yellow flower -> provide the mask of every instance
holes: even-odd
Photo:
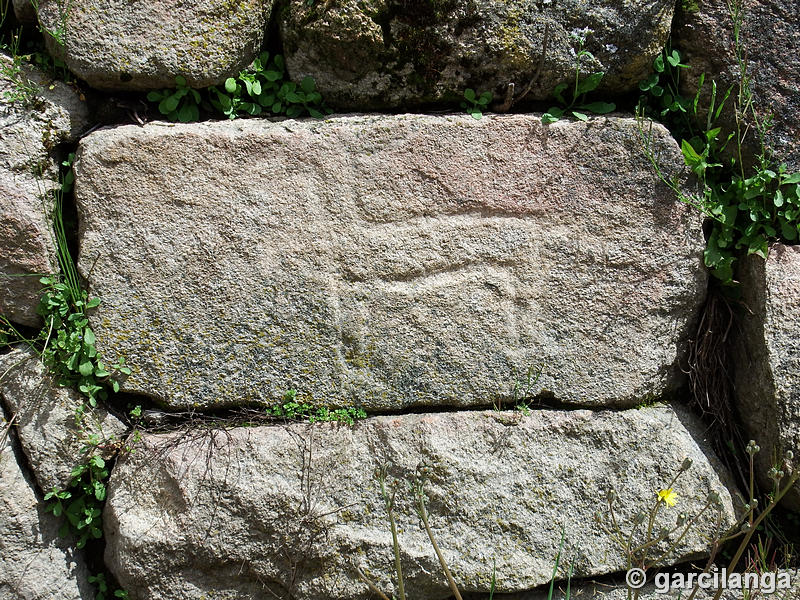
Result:
[[[675,506],[676,502],[677,495],[672,488],[668,488],[658,492],[658,498],[669,506]]]

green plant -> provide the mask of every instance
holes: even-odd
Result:
[[[181,75],[175,77],[176,88],[150,91],[147,95],[147,99],[152,102],[158,102],[158,111],[172,121],[187,122],[198,121],[200,114],[199,108],[202,100],[199,90],[188,87],[186,79]]]
[[[0,44],[0,50],[9,53],[9,59],[5,60],[0,59],[0,75],[11,84],[2,94],[2,99],[12,104],[19,104],[25,107],[35,106],[39,101],[39,87],[26,76],[23,67],[27,57],[20,54],[21,30],[12,33],[10,42]]]
[[[532,397],[534,387],[540,378],[544,369],[544,365],[540,365],[537,369],[531,366],[527,369],[526,375],[524,380],[516,378],[512,393],[512,402],[515,408],[521,411],[527,416],[531,407],[526,401]]]
[[[659,513],[666,507],[674,507],[680,501],[673,489],[680,476],[691,468],[693,462],[688,458],[683,461],[678,471],[665,488],[658,491],[648,510],[639,511],[635,516],[629,530],[625,532],[615,510],[615,505],[619,499],[615,490],[609,490],[606,497],[608,511],[596,513],[595,518],[600,527],[623,552],[626,557],[628,569],[635,567],[645,572],[665,559],[673,552],[693,527],[710,518],[709,511],[713,511],[714,534],[709,540],[709,557],[702,573],[709,572],[724,545],[740,539],[727,566],[728,572],[733,572],[759,526],[775,508],[783,497],[800,478],[800,472],[793,471],[791,463],[792,453],[787,453],[781,465],[773,468],[769,474],[774,483],[773,489],[768,498],[768,505],[758,513],[759,503],[755,495],[754,472],[754,456],[761,449],[751,440],[746,449],[749,459],[749,480],[748,499],[740,499],[744,510],[736,522],[726,532],[722,524],[721,499],[715,491],[709,493],[701,509],[692,517],[681,511],[675,518],[674,525],[667,525],[665,519],[659,520]],[[640,589],[629,589],[629,599],[638,600]],[[686,600],[692,600],[700,588],[696,584]],[[712,600],[718,600],[723,589],[721,588]]]
[[[5,90],[0,97],[4,100],[11,103],[18,103],[26,107],[34,107],[40,102],[40,86],[26,76],[23,66],[27,63],[33,65],[43,72],[68,83],[74,83],[75,79],[70,72],[63,61],[50,55],[44,47],[41,39],[35,40],[28,40],[23,45],[23,27],[10,32],[10,40],[0,36],[0,50],[8,55],[8,60],[3,60],[0,64],[0,75],[11,83],[10,89]],[[0,30],[2,30],[9,11],[9,0],[0,0]]]
[[[306,420],[312,423],[317,422],[337,422],[352,425],[358,420],[366,418],[368,414],[361,408],[350,407],[335,409],[330,409],[326,407],[317,407],[304,403],[296,401],[296,390],[289,390],[285,393],[283,403],[270,408],[267,411],[270,416],[292,420]]]
[[[45,51],[39,50],[35,50],[26,56],[27,60],[44,73],[55,79],[62,81],[68,84],[73,84],[77,83],[77,79],[69,69],[64,61],[51,55]]]
[[[572,36],[576,43],[574,77],[572,83],[564,82],[557,85],[551,94],[560,105],[550,107],[542,117],[542,122],[546,124],[556,122],[566,114],[570,114],[578,120],[585,121],[589,119],[586,113],[601,114],[607,114],[617,109],[615,104],[601,101],[587,102],[585,97],[599,86],[604,76],[604,72],[594,72],[582,78],[581,60],[585,58],[589,59],[593,57],[591,53],[584,49],[585,39],[584,34],[576,35]]]
[[[560,564],[565,540],[565,529],[562,525],[561,536],[558,551],[556,556],[548,593],[547,600],[552,600],[553,597],[556,578]],[[571,583],[574,567],[574,561],[571,561],[567,576],[567,588],[565,593],[564,600],[570,600],[571,590]]]
[[[426,498],[424,487],[430,470],[424,465],[419,465],[416,470],[414,480],[408,484],[414,499],[415,508],[421,524],[429,539],[455,600],[463,599],[436,540],[430,525],[426,505]],[[394,515],[394,500],[399,483],[395,480],[389,487],[392,493],[387,492],[387,476],[388,466],[385,465],[376,470],[375,477],[379,484],[386,509],[389,517],[392,533],[399,600],[405,600],[405,595],[402,568],[400,559],[399,540]],[[361,569],[356,567],[357,574],[367,586],[383,600],[389,600],[388,596],[381,591],[373,581],[369,579]],[[493,573],[492,580],[492,596],[494,592],[495,579]]]
[[[62,213],[63,194],[70,191],[74,184],[74,176],[71,167],[75,154],[70,154],[61,164],[68,169],[61,181],[60,189],[54,190],[53,222],[60,273],[41,277],[40,282],[44,285],[38,311],[44,318],[44,327],[35,338],[27,338],[6,318],[0,314],[0,347],[13,343],[25,343],[37,353],[50,372],[56,376],[61,385],[74,387],[84,394],[92,407],[97,406],[98,400],[106,400],[109,390],[119,392],[119,384],[115,377],[119,375],[130,375],[131,371],[125,364],[124,357],[108,366],[102,361],[95,346],[96,337],[89,324],[88,313],[102,302],[97,298],[90,298],[87,291],[82,289],[76,268],[68,247]]]
[[[681,0],[680,6],[682,11],[689,13],[695,13],[699,11],[699,0]]]
[[[26,76],[23,65],[27,63],[35,66],[42,72],[53,78],[69,84],[75,84],[76,80],[63,61],[38,50],[25,54],[19,54],[19,37],[16,33],[10,45],[0,46],[0,50],[6,50],[10,55],[10,60],[0,65],[0,74],[11,83],[11,89],[4,91],[2,95],[3,99],[11,103],[18,103],[26,107],[35,107],[39,104],[41,90],[39,85]],[[49,87],[53,90],[54,84],[50,83]]]
[[[119,383],[114,377],[120,375],[130,375],[131,371],[126,365],[123,356],[109,366],[102,362],[95,346],[96,337],[89,324],[88,312],[101,304],[99,298],[89,298],[88,292],[82,288],[75,265],[69,250],[62,215],[63,191],[71,189],[75,178],[70,172],[62,180],[61,189],[55,191],[53,219],[58,261],[62,273],[43,277],[40,281],[45,286],[38,311],[44,317],[45,325],[40,336],[44,341],[41,355],[44,363],[59,379],[61,385],[74,387],[86,395],[91,406],[96,407],[98,400],[106,400],[109,386],[115,392],[119,392]],[[63,162],[64,166],[70,166],[75,156],[71,155]]]
[[[709,494],[702,508],[691,518],[684,512],[679,513],[674,520],[674,525],[667,525],[666,518],[658,519],[660,511],[665,507],[674,507],[677,501],[674,487],[680,476],[691,468],[693,462],[689,459],[685,459],[676,474],[666,487],[656,492],[655,496],[648,510],[641,510],[635,516],[628,532],[624,532],[614,509],[619,498],[615,490],[609,490],[606,497],[608,509],[606,515],[598,511],[594,517],[601,528],[625,555],[628,569],[638,568],[645,572],[668,556],[686,536],[691,529],[712,509],[716,510],[716,524],[720,537],[723,533],[721,529],[722,515],[719,495],[714,492]],[[639,590],[629,590],[629,597],[638,598]]]
[[[488,600],[493,600],[496,589],[496,559],[493,559],[492,576],[491,575],[489,596]]]
[[[767,258],[769,241],[779,239],[791,242],[796,241],[800,232],[800,198],[797,187],[800,182],[800,173],[787,174],[785,165],[780,165],[776,172],[762,154],[760,162],[751,176],[734,176],[729,185],[712,184],[712,203],[706,212],[716,219],[705,253],[705,262],[724,283],[732,283],[734,274],[733,267],[737,250],[744,249],[750,254],[757,254],[763,258]],[[695,168],[704,157],[690,156],[686,163]]]
[[[225,81],[224,88],[213,87],[209,89],[211,105],[221,113],[231,119],[241,115],[259,115],[265,112],[295,118],[306,114],[319,119],[333,111],[324,105],[321,94],[317,91],[313,78],[307,76],[299,83],[288,81],[285,69],[285,61],[281,55],[274,56],[271,60],[268,52],[264,52],[245,70],[240,72],[238,76],[229,78]]]
[[[64,516],[65,520],[59,531],[59,535],[65,537],[70,534],[75,535],[77,548],[83,548],[90,539],[98,539],[103,536],[102,525],[102,508],[106,495],[106,481],[109,475],[104,459],[98,455],[92,455],[87,462],[75,467],[71,474],[72,479],[68,487],[62,491],[55,488],[46,494],[44,499],[47,503],[46,511],[57,517]]]
[[[8,346],[15,338],[16,329],[4,316],[0,315],[0,348]]]
[[[58,25],[52,29],[47,28],[42,24],[40,19],[37,26],[41,34],[49,36],[61,47],[64,47],[67,26],[72,0],[56,0],[57,9],[59,17]],[[39,12],[39,0],[29,0],[38,15]]]
[[[42,357],[49,370],[58,376],[61,385],[74,387],[87,396],[91,406],[96,407],[98,400],[106,400],[109,384],[115,393],[119,390],[119,384],[114,375],[131,373],[122,357],[110,366],[106,366],[99,358],[95,345],[96,337],[89,325],[88,311],[100,305],[99,298],[89,299],[88,294],[85,290],[73,287],[59,276],[51,276],[40,279],[45,286],[39,312],[45,317],[47,332]]]
[[[282,115],[293,118],[307,114],[318,119],[333,111],[325,105],[312,77],[306,77],[299,83],[287,80],[284,58],[280,54],[270,58],[269,52],[264,52],[247,68],[234,77],[229,77],[222,87],[214,86],[200,90],[189,88],[183,76],[176,77],[176,88],[148,92],[147,97],[149,101],[158,103],[158,111],[173,121],[187,122],[196,121],[200,118],[200,110],[215,111],[231,120],[241,116],[253,116],[265,114]]]
[[[639,88],[643,93],[639,100],[638,109],[649,116],[655,116],[664,122],[678,118],[680,122],[678,126],[674,123],[670,123],[672,130],[682,127],[691,132],[689,137],[694,136],[695,121],[692,117],[696,112],[700,89],[692,101],[683,97],[680,92],[681,71],[690,68],[681,62],[680,52],[672,49],[668,46],[655,58],[652,66],[653,72],[644,80],[639,83]],[[703,76],[698,87],[702,88]]]
[[[63,489],[54,488],[44,495],[45,510],[64,520],[58,533],[63,537],[72,535],[77,548],[84,548],[89,541],[103,538],[102,509],[106,496],[106,482],[109,476],[106,460],[103,456],[107,452],[118,452],[124,445],[113,438],[106,438],[103,433],[88,432],[83,423],[90,406],[95,406],[108,395],[108,389],[119,390],[119,384],[111,376],[132,373],[121,359],[108,368],[102,362],[95,347],[95,336],[88,323],[88,312],[100,304],[100,299],[90,299],[86,290],[82,289],[75,264],[69,251],[63,217],[63,197],[75,186],[72,165],[75,155],[71,153],[61,164],[64,168],[59,187],[53,191],[52,223],[60,272],[40,278],[44,288],[39,308],[45,322],[44,328],[34,338],[27,338],[6,318],[0,314],[0,345],[24,342],[40,357],[51,373],[57,376],[60,384],[76,387],[87,396],[87,401],[77,406],[74,415],[74,423],[84,444],[80,451],[83,459],[71,471],[69,484]],[[102,573],[88,579],[98,587],[96,598],[104,599],[109,590]],[[128,598],[127,591],[116,589],[113,598]],[[44,206],[46,192],[40,184]]]
[[[396,480],[391,487],[391,493],[387,488],[386,482],[388,465],[383,464],[378,470],[375,475],[380,487],[381,494],[383,498],[385,507],[389,520],[393,543],[393,547],[395,563],[395,571],[397,578],[397,587],[399,600],[405,600],[404,582],[396,521],[394,515],[394,505],[398,486]]]
[[[95,585],[97,592],[95,596],[95,600],[106,600],[108,594],[110,590],[104,573],[100,573],[96,575],[87,577],[89,582]],[[113,597],[126,600],[130,597],[127,591],[120,589],[114,591]]]
[[[767,258],[769,242],[779,240],[791,243],[800,239],[800,173],[789,173],[785,165],[775,163],[765,138],[772,124],[771,115],[760,115],[755,106],[741,30],[744,19],[743,0],[729,0],[728,6],[732,21],[735,53],[738,69],[737,93],[732,97],[734,124],[727,133],[717,124],[731,95],[732,87],[718,101],[717,84],[712,81],[709,106],[705,109],[705,119],[701,118],[698,102],[704,79],[700,77],[700,85],[692,102],[680,96],[678,88],[679,70],[685,68],[676,52],[664,52],[665,60],[653,65],[657,72],[639,86],[651,96],[643,98],[638,109],[641,139],[646,155],[661,179],[671,187],[679,199],[701,211],[713,221],[704,257],[705,263],[716,278],[726,285],[734,285],[735,263],[741,251]],[[659,114],[681,142],[681,149],[685,162],[700,181],[701,193],[686,193],[675,178],[669,179],[663,173],[652,145],[652,124],[646,128],[643,121],[655,112]],[[748,166],[744,156],[745,139],[754,132],[760,149],[753,166]],[[653,101],[653,97],[662,99],[657,106]]]
[[[109,475],[106,461],[100,453],[111,450],[118,451],[122,444],[112,439],[106,439],[102,434],[94,433],[88,434],[82,426],[87,405],[80,405],[75,412],[75,424],[85,442],[79,453],[83,456],[82,461],[72,469],[70,484],[64,489],[54,488],[45,495],[46,510],[57,517],[63,517],[64,521],[59,531],[60,536],[74,535],[77,549],[84,547],[88,541],[103,538],[102,521],[102,510],[107,491],[106,485]]]
[[[74,187],[74,183],[75,179],[73,165],[75,158],[75,153],[71,152],[61,164],[66,170],[61,178],[60,187],[62,194],[72,193]]]
[[[741,537],[741,541],[736,548],[727,566],[728,571],[734,571],[745,552],[750,546],[751,539],[758,530],[760,525],[767,519],[788,491],[792,489],[800,479],[800,472],[793,467],[792,461],[794,457],[792,452],[787,452],[781,461],[768,472],[768,477],[773,481],[773,489],[766,496],[767,504],[763,510],[759,511],[759,502],[756,497],[754,479],[754,456],[761,450],[752,439],[745,450],[749,458],[749,473],[748,500],[741,499],[744,506],[744,512],[728,536],[712,542],[710,556],[703,572],[708,572],[715,560],[722,544]],[[698,590],[696,586],[686,600],[693,600]],[[719,589],[712,600],[719,600],[723,590]]]
[[[33,338],[26,337],[22,332],[18,330],[10,320],[0,313],[0,349],[14,344],[23,343],[27,345],[38,354],[41,355],[36,343],[39,341],[38,336]]]
[[[465,100],[461,102],[461,108],[465,109],[467,113],[475,119],[480,120],[492,99],[492,95],[489,91],[484,92],[478,96],[474,90],[468,87],[463,94]]]

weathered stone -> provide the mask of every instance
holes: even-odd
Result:
[[[36,10],[33,4],[32,0],[11,0],[16,18],[21,22],[26,23],[32,23],[36,22]]]
[[[774,127],[767,137],[767,142],[774,147],[776,161],[786,163],[792,171],[800,171],[800,55],[797,50],[800,33],[800,5],[794,0],[751,0],[743,3],[744,15],[741,35],[745,46],[745,53],[756,108],[762,117],[770,111],[774,116]],[[733,24],[726,0],[705,0],[697,3],[698,9],[690,12],[680,11],[673,33],[673,45],[684,52],[684,62],[692,67],[681,74],[684,92],[689,97],[695,95],[700,74],[705,73],[707,82],[704,95],[707,106],[711,88],[710,79],[716,80],[719,88],[717,102],[728,87],[734,85],[722,123],[728,127],[733,127],[733,99],[738,92],[739,68],[734,49]],[[753,128],[745,140],[746,150],[756,154],[761,150],[757,133]]]
[[[744,260],[740,276],[746,310],[742,315],[741,337],[736,354],[736,386],[739,411],[748,434],[762,448],[755,457],[757,472],[765,488],[771,490],[773,484],[767,477],[768,470],[774,465],[780,463],[785,452],[790,449],[795,455],[795,465],[800,457],[800,247],[791,247],[778,244],[772,246],[767,261],[754,255]],[[785,504],[795,510],[800,510],[800,485],[796,485],[784,499]]]
[[[100,407],[93,409],[86,404],[84,397],[72,390],[58,386],[46,373],[45,368],[32,352],[25,350],[15,350],[0,357],[0,396],[8,413],[15,416],[14,423],[21,445],[41,489],[46,492],[53,488],[64,489],[69,485],[73,468],[85,461],[85,455],[80,451],[92,437],[107,448],[100,453],[109,459],[113,453],[113,442],[121,440],[127,428],[121,421]],[[80,424],[76,424],[76,413],[80,409],[83,415]]]
[[[700,217],[681,203],[662,185],[641,153],[635,120],[614,118],[543,125],[535,114],[485,118],[410,116],[350,117],[323,122],[262,121],[120,128],[95,132],[82,141],[76,166],[81,238],[80,268],[103,303],[91,318],[101,352],[110,359],[122,354],[135,371],[122,389],[150,395],[173,407],[273,403],[294,387],[300,399],[321,404],[359,404],[376,411],[415,405],[483,405],[512,400],[515,382],[542,365],[542,374],[529,391],[575,404],[630,406],[665,394],[683,378],[675,364],[706,286]],[[682,169],[682,157],[668,132],[657,126],[654,141],[670,174]]]
[[[27,64],[15,67],[11,57],[0,54],[0,170],[6,169],[40,177],[54,178],[58,173],[52,154],[57,144],[75,142],[88,127],[90,114],[85,102],[72,88],[59,81],[52,81],[41,72]]]
[[[688,456],[695,464],[675,482],[679,505],[659,511],[657,527],[673,525],[679,511],[697,515],[711,490],[721,494],[723,528],[734,522],[730,491],[724,486],[711,453],[694,438],[703,427],[681,409],[660,406],[619,412],[566,411],[504,412],[461,412],[369,418],[353,427],[330,424],[301,424],[145,436],[136,453],[121,458],[112,476],[104,518],[107,542],[106,563],[124,586],[140,599],[183,598],[223,597],[228,598],[272,597],[263,588],[301,600],[365,599],[370,592],[357,576],[353,564],[370,573],[382,589],[388,589],[393,564],[391,536],[386,512],[373,472],[387,464],[389,486],[398,481],[395,509],[408,597],[432,600],[451,596],[430,543],[419,525],[408,487],[421,463],[428,467],[427,504],[431,527],[461,590],[487,593],[495,564],[498,592],[529,590],[550,580],[563,526],[565,533],[565,556],[573,557],[576,578],[624,570],[626,556],[596,524],[594,514],[605,506],[607,490],[618,490],[617,520],[627,533],[637,511],[649,509]],[[705,554],[716,517],[707,513],[668,559],[677,562]]]
[[[629,0],[594,6],[580,0],[534,2],[517,0],[338,0],[310,3],[305,0],[292,0],[281,14],[282,32],[288,68],[296,80],[310,74],[327,101],[335,106],[355,110],[370,108],[404,108],[429,102],[463,100],[462,93],[467,87],[494,92],[495,99],[503,101],[509,83],[515,83],[518,97],[529,87],[526,100],[545,100],[557,84],[573,80],[575,69],[575,35],[589,27],[585,46],[593,55],[582,59],[583,74],[606,71],[602,89],[622,93],[633,90],[648,73],[652,62],[667,40],[675,4],[667,0]]]
[[[94,597],[88,582],[88,571],[82,558],[68,549],[68,543],[57,536],[59,524],[53,516],[44,512],[44,508],[37,500],[33,486],[21,469],[8,442],[8,425],[4,419],[0,423],[0,600],[79,600]]]
[[[57,144],[76,141],[82,131],[87,127],[89,116],[85,103],[73,90],[61,82],[51,82],[39,71],[26,65],[17,65],[8,57],[0,54],[0,314],[17,323],[37,327],[42,321],[36,313],[41,287],[38,274],[52,273],[58,271],[50,217],[52,202],[49,192],[57,185],[58,165],[55,149]]]
[[[273,0],[161,0],[135,3],[94,0],[71,0],[67,5],[61,0],[40,0],[39,19],[43,26],[56,35],[48,38],[48,47],[53,54],[63,59],[71,70],[94,87],[106,90],[138,90],[163,87],[175,87],[175,76],[182,75],[191,87],[201,87],[220,83],[250,63],[261,49],[272,8]]]
[[[0,314],[13,322],[34,327],[39,326],[42,320],[37,312],[42,290],[41,275],[58,272],[55,247],[51,225],[47,216],[53,204],[41,196],[49,184],[21,175],[17,175],[0,169],[0,271]]]

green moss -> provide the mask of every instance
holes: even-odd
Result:
[[[499,40],[504,52],[503,56],[499,57],[502,62],[513,68],[521,70],[530,67],[531,60],[528,40],[526,36],[523,32],[520,25],[523,15],[522,9],[516,6],[509,9],[499,29]]]
[[[638,410],[638,409],[642,409],[652,407],[660,403],[660,397],[654,393],[647,393],[641,400],[634,408]]]

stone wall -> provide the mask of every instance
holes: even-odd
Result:
[[[714,540],[739,523],[742,491],[692,394],[707,297],[721,294],[704,265],[708,220],[686,201],[699,187],[672,132],[658,123],[647,127],[649,157],[632,106],[655,58],[668,43],[694,66],[683,84],[695,87],[699,68],[728,86],[737,68],[721,2],[709,0],[696,7],[659,0],[587,3],[568,0],[316,0],[113,3],[90,0],[13,1],[16,17],[41,30],[48,51],[76,75],[66,85],[7,55],[0,59],[0,334],[16,342],[0,349],[0,524],[0,598],[95,598],[101,577],[131,600],[225,598],[362,599],[380,597],[365,580],[399,598],[395,561],[402,563],[408,598],[453,598],[438,552],[465,598],[539,598],[554,575],[562,587],[569,576],[591,597],[625,598],[623,575],[633,564],[624,540],[645,543],[647,572],[680,572],[690,560],[704,566]],[[783,457],[800,449],[800,257],[795,246],[775,242],[767,258],[741,256],[732,333],[720,342],[733,367],[735,421],[762,449],[755,461],[762,489],[770,489],[770,467],[792,474]],[[334,112],[321,119],[260,118],[168,123],[144,95],[184,81],[188,87],[223,86],[265,50],[285,56],[287,75],[298,84],[309,76]],[[768,140],[790,169],[797,169],[797,60],[783,43],[796,33],[796,6],[755,0],[748,23],[758,100],[776,112]],[[604,72],[597,96],[616,100],[614,113],[543,123],[553,86],[574,80],[576,51],[583,49],[582,73]],[[87,296],[61,315],[38,311],[42,276],[68,271],[69,250]],[[58,537],[59,518],[81,490],[100,508],[77,531],[90,532],[86,545]],[[76,385],[64,387],[47,352],[70,344],[97,349],[64,361]],[[468,87],[495,96],[477,119],[456,108]],[[74,191],[59,180],[62,162],[74,151]],[[425,531],[414,494],[421,494],[438,550]],[[800,510],[800,487],[784,498],[786,510]],[[53,233],[53,214],[67,215],[64,238]],[[25,102],[16,93],[24,83],[34,92]],[[653,591],[652,578],[642,597],[674,597]]]

